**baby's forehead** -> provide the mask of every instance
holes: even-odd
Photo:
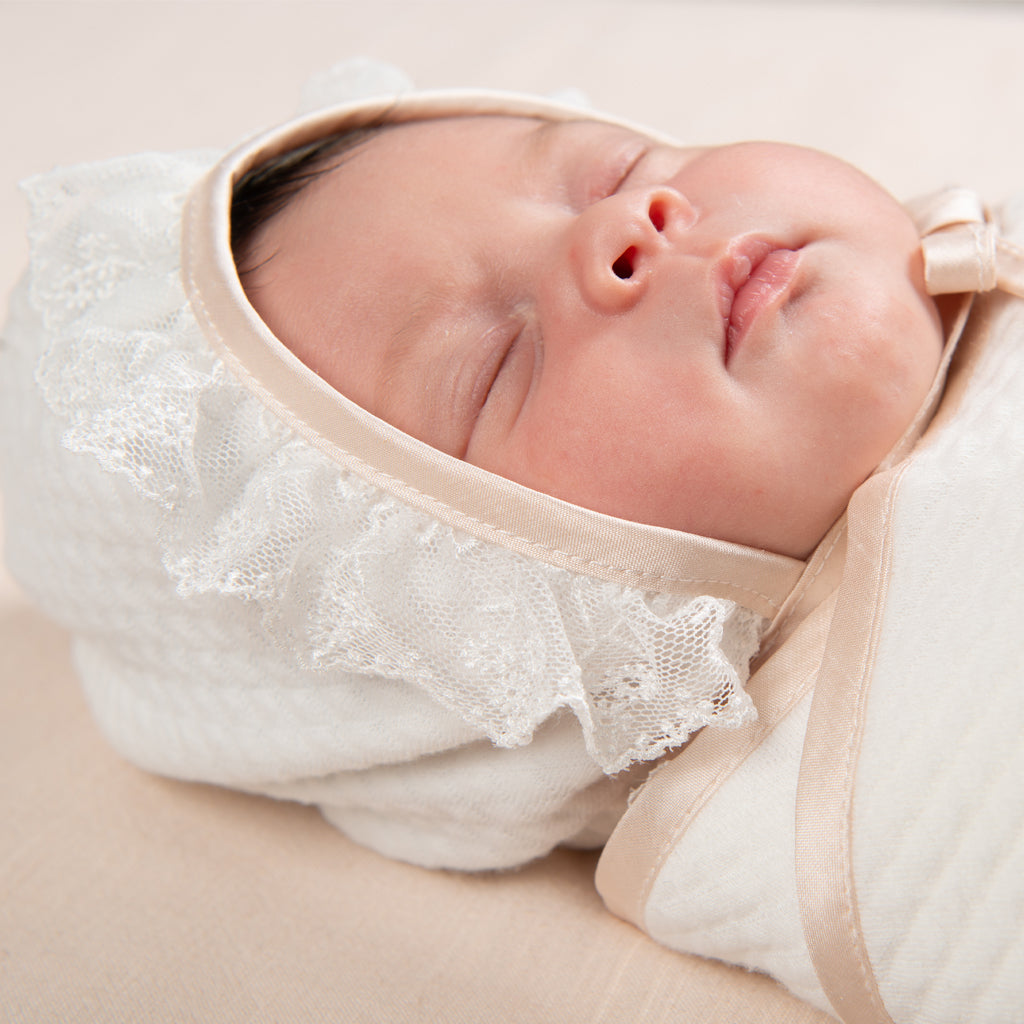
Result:
[[[320,135],[297,134],[289,147],[282,139],[237,181],[234,188],[236,202],[247,178],[282,173],[304,177],[309,166],[331,168],[345,164],[344,154],[379,148],[371,144],[376,140],[397,136],[405,142],[413,138],[423,142],[437,141],[440,157],[445,143],[454,148],[453,158],[460,156],[464,145],[476,133],[503,125],[512,133],[518,129],[524,136],[535,130],[538,141],[558,135],[560,130],[572,126],[587,126],[634,133],[658,144],[676,146],[679,142],[651,129],[589,111],[555,106],[537,109],[532,105],[526,109],[442,109],[409,117],[401,107],[377,118],[325,123]],[[411,166],[414,156],[402,152],[404,145],[400,143],[389,152]]]
[[[254,237],[271,218],[320,177],[324,169],[343,162],[346,152],[355,153],[371,142],[402,128],[415,128],[420,136],[448,135],[453,163],[467,144],[459,138],[478,119],[493,117],[553,126],[565,122],[590,122],[635,132],[661,144],[675,145],[676,141],[653,129],[580,107],[520,94],[458,90],[439,93],[419,93],[397,98],[371,99],[316,113],[267,132],[229,154],[217,174],[231,186],[231,245],[238,265]],[[269,180],[275,193],[270,207],[258,195],[252,216],[247,215],[252,184]],[[283,191],[273,182],[283,178]],[[413,170],[410,159],[405,161],[407,171]]]
[[[506,180],[521,182],[545,175],[558,151],[560,141],[571,135],[628,131],[595,118],[555,119],[534,114],[483,114],[467,113],[405,121],[386,122],[332,133],[312,143],[276,155],[235,186],[232,219],[240,221],[248,210],[250,236],[276,252],[284,245],[309,246],[311,239],[334,227],[348,229],[337,241],[369,254],[369,243],[380,243],[380,213],[391,206],[407,207],[406,229],[411,233],[428,222],[440,240],[458,223],[457,208],[469,189],[507,194]],[[233,245],[239,265],[248,246],[240,234],[235,236],[233,224]]]
[[[421,219],[453,210],[460,188],[506,195],[514,188],[546,197],[565,183],[560,179],[582,165],[609,158],[608,150],[630,140],[635,151],[660,143],[641,131],[595,117],[554,118],[533,114],[467,114],[382,124],[370,130],[360,128],[355,138],[341,137],[329,144],[308,187],[302,187],[298,204],[344,206],[357,221],[362,213],[390,203],[408,201],[407,193],[420,189]],[[565,196],[580,206],[591,196]],[[311,208],[306,214],[315,219],[317,215]]]

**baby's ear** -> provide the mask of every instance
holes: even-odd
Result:
[[[415,90],[414,83],[405,73],[396,67],[371,58],[357,57],[342,61],[323,71],[313,74],[306,82],[301,90],[298,113],[303,114],[347,102],[379,96],[396,97]]]

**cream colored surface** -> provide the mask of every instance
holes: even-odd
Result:
[[[824,1020],[760,977],[668,952],[605,912],[592,888],[593,857],[563,854],[506,877],[455,877],[392,864],[352,846],[307,810],[147,777],[119,762],[96,735],[73,681],[62,634],[27,608],[4,577],[0,592],[0,1020],[606,1021],[807,1022]],[[153,148],[223,145],[290,114],[306,74],[343,56],[364,53],[401,64],[423,86],[467,85],[545,91],[578,86],[601,108],[703,142],[771,136],[828,148],[866,168],[903,196],[961,180],[996,198],[1018,187],[1024,162],[1024,121],[1024,15],[1017,6],[787,4],[378,2],[357,4],[211,2],[199,3],[0,3],[0,225],[0,305],[24,262],[25,213],[14,182],[48,166]]]

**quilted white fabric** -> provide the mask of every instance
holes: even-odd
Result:
[[[898,1024],[964,1021],[985,1024],[1018,1020],[1024,1000],[1024,738],[1024,499],[1024,301],[995,296],[984,305],[984,330],[991,336],[954,418],[921,454],[902,485],[892,530],[897,554],[872,684],[854,794],[854,871],[866,942],[883,1000]],[[1024,202],[1004,213],[1006,225],[1024,227]]]
[[[645,926],[651,936],[670,947],[770,973],[807,1002],[827,1011],[830,1007],[819,984],[805,942],[799,912],[793,857],[795,837],[795,806],[802,746],[811,700],[809,693],[773,731],[770,743],[762,743],[689,825],[684,841],[672,849],[652,889],[646,911]]]

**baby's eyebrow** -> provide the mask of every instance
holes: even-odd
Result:
[[[452,455],[459,443],[455,418],[438,417],[439,408],[454,414],[461,403],[453,385],[460,377],[453,369],[453,361],[465,355],[466,317],[457,313],[451,296],[430,285],[409,299],[404,319],[387,342],[375,376],[374,390],[376,397],[373,413],[390,422],[396,422],[414,411],[406,402],[401,409],[394,407],[394,394],[408,394],[400,385],[414,379],[415,387],[413,404],[429,414],[416,430],[400,425],[420,440]]]
[[[523,160],[528,174],[536,173],[550,167],[566,129],[574,125],[582,123],[582,119],[564,120],[541,119],[535,130],[528,135]]]
[[[424,290],[409,301],[407,316],[390,339],[381,362],[379,381],[381,387],[386,388],[392,383],[397,373],[406,363],[417,345],[431,326],[436,323],[445,306],[445,297],[433,290]]]

